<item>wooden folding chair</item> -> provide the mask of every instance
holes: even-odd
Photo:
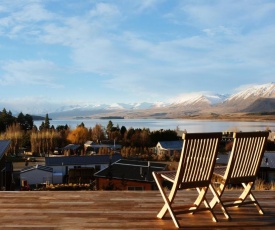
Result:
[[[226,208],[234,206],[240,206],[250,204],[254,204],[258,210],[260,214],[264,213],[261,207],[253,194],[251,190],[255,182],[264,152],[268,135],[268,132],[237,132],[239,133],[234,133],[233,137],[234,139],[229,161],[226,167],[218,167],[214,169],[214,174],[221,180],[219,187],[215,188],[213,184],[210,185],[210,188],[214,196],[210,203],[211,208],[214,208],[217,203],[219,203],[224,214],[227,219],[232,219],[228,212]],[[228,199],[224,196],[226,187],[231,184],[231,185],[236,185],[241,184],[243,188],[242,192],[239,197]],[[246,200],[249,196],[250,200]]]
[[[167,171],[153,172],[153,175],[160,192],[164,200],[164,205],[156,217],[163,218],[167,211],[168,210],[173,220],[176,227],[180,227],[179,221],[176,217],[177,214],[191,213],[208,210],[211,212],[213,221],[217,222],[217,219],[210,206],[205,196],[208,190],[216,160],[218,147],[222,134],[220,133],[185,133],[182,138],[183,140],[183,146],[178,167],[176,171]],[[177,205],[175,198],[178,190],[190,189],[197,188],[198,196],[193,204],[181,206]],[[162,184],[164,179],[173,183],[169,196],[166,192]],[[203,201],[205,207],[200,207]]]

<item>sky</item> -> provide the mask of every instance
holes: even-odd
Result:
[[[37,106],[42,104],[50,110],[61,105],[130,103],[149,102],[168,102],[186,95],[195,93],[222,94],[231,94],[250,85],[274,82],[275,70],[275,0],[229,0],[225,1],[213,0],[206,1],[194,0],[82,0],[0,0],[0,107],[13,108],[23,111],[27,108],[35,110]]]

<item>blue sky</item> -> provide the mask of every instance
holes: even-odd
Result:
[[[225,1],[173,0],[110,0],[106,1],[90,0],[0,0],[0,108],[9,106],[22,110],[27,107],[35,109],[35,105],[42,104],[50,109],[54,106],[90,103],[100,104],[148,102],[167,102],[190,93],[210,93],[231,94],[248,85],[274,82],[275,64],[275,0],[229,0]]]

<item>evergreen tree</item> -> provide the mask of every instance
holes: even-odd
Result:
[[[21,111],[18,115],[17,119],[17,123],[19,123],[22,130],[31,130],[33,127],[33,119],[31,115],[28,114],[24,115]]]
[[[50,129],[50,123],[49,119],[48,114],[46,114],[44,126],[44,129]]]
[[[7,112],[8,111],[4,108],[2,111],[1,115],[0,116],[0,132],[5,132],[7,128],[13,124],[14,122],[15,124],[15,119],[12,115],[11,111]]]

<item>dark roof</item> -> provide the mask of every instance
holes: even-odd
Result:
[[[149,165],[147,161],[143,161],[123,160],[119,160],[107,168],[100,171],[94,174],[95,177],[107,178],[111,176],[114,179],[122,179],[136,181],[154,182],[154,180],[152,174],[153,171],[161,171],[165,169],[167,165],[162,163],[154,163],[150,162],[150,166],[147,165]]]
[[[163,149],[170,149],[174,150],[175,149],[179,150],[182,149],[183,144],[183,140],[179,140],[177,141],[159,141],[159,143]]]
[[[108,164],[110,161],[110,155],[94,155],[90,156],[72,156],[52,157],[46,157],[45,160],[45,165],[48,166],[60,166],[65,165],[63,166],[70,165],[85,165],[104,164]],[[122,158],[121,154],[113,154],[111,158],[111,161],[112,163]]]
[[[268,167],[274,169],[275,169],[275,152],[266,152],[265,151],[264,156],[261,163],[261,167]]]
[[[53,169],[50,167],[39,165],[34,165],[36,166],[31,166],[24,168],[20,171],[22,173],[34,170],[37,170],[35,169],[49,172],[53,172]]]
[[[229,158],[230,154],[218,154],[216,161],[216,164],[223,165],[227,165]]]
[[[153,162],[147,161],[130,160],[125,159],[121,159],[118,161],[114,163],[119,164],[127,165],[138,166],[148,166],[149,163],[151,167],[160,168],[164,168],[168,165],[164,163]]]
[[[72,150],[76,150],[81,146],[79,145],[73,144],[69,144],[62,149],[67,150],[69,149]]]
[[[102,148],[118,149],[121,149],[122,146],[119,144],[114,145],[112,144],[93,144],[89,145],[85,145],[89,148],[97,149]]]
[[[10,144],[10,140],[0,140],[0,158],[1,160],[3,156],[6,152],[7,151]]]

